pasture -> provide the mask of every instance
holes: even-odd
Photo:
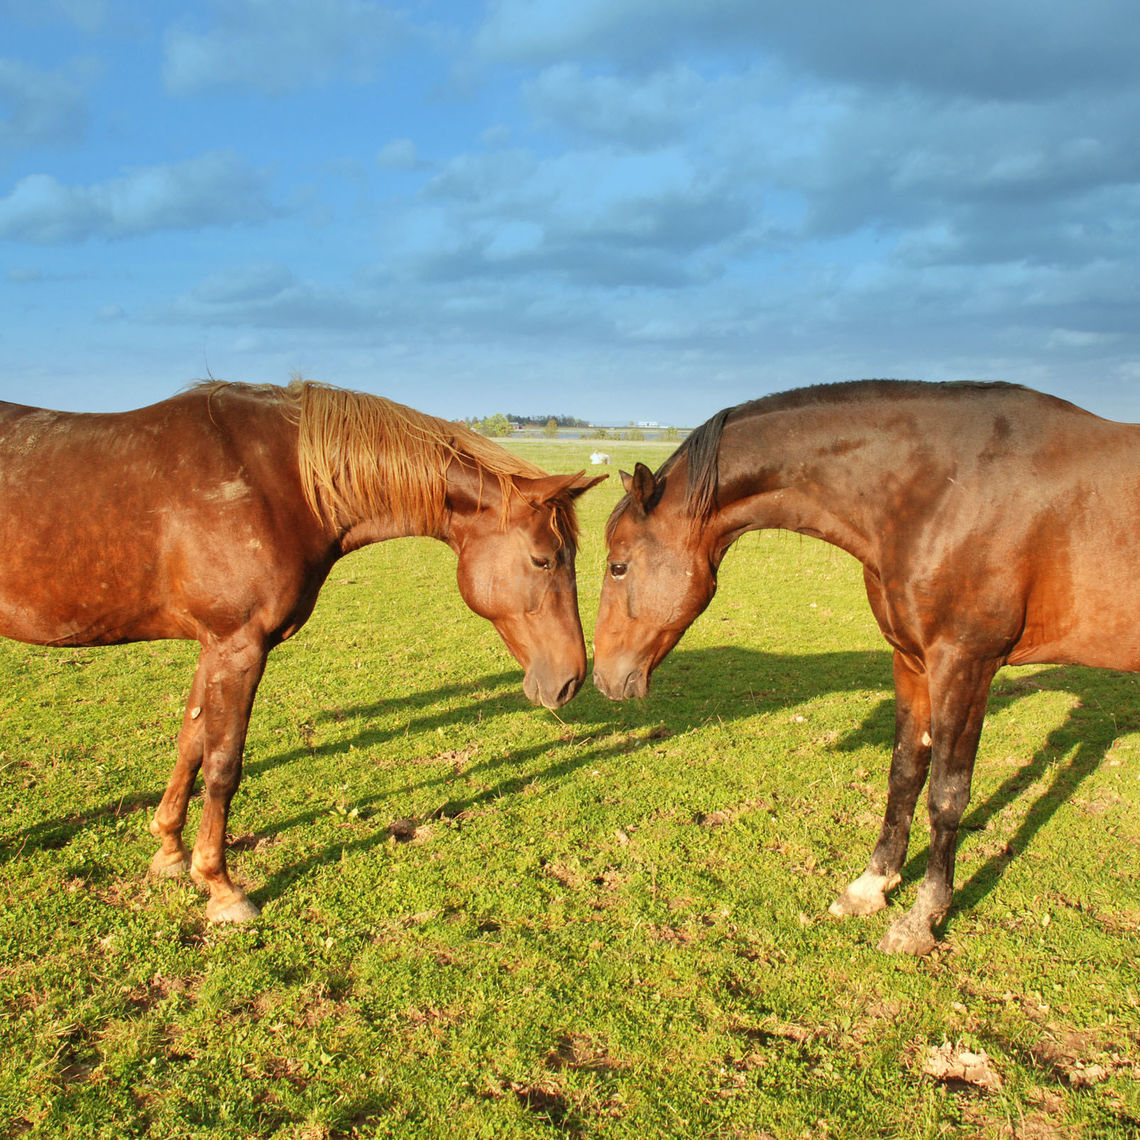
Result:
[[[206,924],[203,896],[187,882],[146,878],[155,845],[146,828],[166,779],[197,647],[172,641],[101,650],[48,650],[0,642],[0,1132],[38,1137],[779,1137],[1131,1137],[1140,1131],[1140,684],[1134,676],[1055,666],[1003,671],[996,682],[960,843],[955,904],[934,954],[923,960],[882,956],[874,945],[921,878],[927,834],[921,807],[903,880],[888,910],[864,920],[828,918],[827,904],[865,864],[882,816],[893,724],[890,657],[868,609],[856,563],[835,549],[794,535],[748,534],[725,558],[716,599],[658,671],[648,700],[612,705],[589,686],[557,715],[526,703],[518,670],[490,625],[468,612],[455,589],[453,553],[430,539],[397,540],[363,550],[337,565],[305,630],[271,655],[251,721],[244,777],[230,816],[231,872],[264,910],[248,927]],[[612,479],[580,500],[579,593],[589,644],[602,569],[604,520],[620,492],[617,466],[659,465],[670,445],[609,442]],[[511,444],[550,472],[587,468],[591,441]]]

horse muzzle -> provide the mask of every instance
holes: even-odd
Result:
[[[533,703],[551,709],[557,709],[568,703],[578,692],[584,680],[583,674],[575,674],[563,678],[553,679],[541,677],[534,671],[527,671],[523,683],[524,695]]]
[[[647,694],[649,683],[649,676],[647,671],[641,668],[630,670],[603,670],[595,663],[593,675],[595,687],[610,700],[619,701],[634,697],[643,697]]]

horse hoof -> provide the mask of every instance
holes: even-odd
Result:
[[[854,894],[849,887],[829,907],[829,913],[836,917],[856,916],[863,917],[876,913],[888,906],[885,894],[869,895]]]
[[[171,853],[160,851],[154,857],[150,865],[149,872],[152,876],[163,878],[175,878],[189,873],[190,867],[188,859],[182,853]]]
[[[936,945],[936,940],[928,928],[911,925],[904,918],[895,922],[884,934],[878,945],[879,952],[890,954],[906,954],[916,957],[921,957],[930,953]]]
[[[212,899],[207,905],[207,919],[214,923],[240,923],[252,920],[260,916],[260,909],[247,897],[243,895],[226,903],[217,903]]]
[[[848,886],[840,896],[829,906],[829,913],[837,917],[852,916],[867,916],[878,912],[887,906],[886,892],[898,885],[901,880],[899,874],[881,875],[868,870]]]

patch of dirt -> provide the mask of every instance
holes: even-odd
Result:
[[[236,852],[261,850],[280,842],[280,836],[258,835],[252,832],[246,832],[236,836],[227,836],[226,846],[230,850]]]
[[[989,1140],[1078,1140],[1087,1135],[1079,1125],[1057,1124],[1057,1116],[1064,1108],[1059,1108],[1056,1115],[1047,1110],[1035,1110],[1020,1114],[1014,1122],[1003,1114],[999,1117],[991,1111],[989,1102],[983,1096],[973,1100],[961,1102],[959,1106],[969,1136],[985,1137]]]
[[[415,758],[412,763],[419,765],[424,765],[442,763],[450,763],[456,775],[463,775],[466,771],[474,754],[478,749],[478,745],[474,742],[467,742],[462,748],[445,750],[428,757]]]
[[[644,928],[649,937],[662,942],[678,944],[686,944],[695,940],[697,935],[684,927],[655,925],[651,924]]]
[[[545,1119],[556,1128],[563,1129],[570,1135],[581,1135],[581,1128],[568,1119],[573,1114],[573,1105],[566,1093],[555,1085],[539,1083],[510,1082],[509,1089],[529,1112]]]
[[[743,1037],[750,1041],[765,1045],[781,1041],[790,1041],[799,1045],[803,1045],[818,1037],[822,1036],[824,1032],[821,1028],[812,1028],[792,1022],[785,1021],[772,1016],[765,1018],[759,1026],[737,1023],[730,1027],[730,1032]]]
[[[921,1063],[921,1072],[952,1089],[978,1090],[984,1093],[998,1092],[1002,1086],[1002,1079],[984,1049],[974,1052],[964,1047],[960,1042],[955,1044],[945,1041],[941,1045],[929,1047]]]
[[[1140,1064],[1133,1058],[1124,1056],[1101,1041],[1094,1031],[1061,1030],[1051,1025],[1038,1041],[1029,1047],[1029,1054],[1034,1064],[1074,1089],[1086,1088],[1100,1083],[1116,1073],[1123,1073],[1140,1080]]]
[[[445,1009],[431,1006],[427,1006],[423,1008],[412,1006],[403,1010],[401,1016],[408,1025],[415,1027],[444,1028],[452,1026],[459,1022],[463,1015],[461,1011]]]
[[[125,996],[135,1008],[143,1011],[148,1010],[158,1003],[174,994],[186,993],[188,989],[187,983],[182,978],[168,978],[160,974],[155,974],[149,982],[141,983],[131,988]]]
[[[389,838],[399,843],[422,843],[430,837],[430,828],[420,820],[409,818],[395,820],[388,824],[386,830]]]
[[[580,870],[560,862],[548,862],[543,867],[544,873],[554,879],[563,886],[572,889],[581,888],[585,883],[585,878]]]
[[[740,803],[706,813],[699,812],[694,817],[694,822],[707,829],[712,830],[732,824],[741,818],[758,811],[772,811],[772,806],[769,800],[759,797],[743,801]]]
[[[495,1079],[487,1081],[482,1090],[482,1095],[497,1098],[512,1094],[525,1110],[558,1129],[562,1136],[581,1137],[589,1134],[588,1119],[602,1117],[617,1118],[623,1116],[626,1108],[616,1095],[601,1101],[588,1093],[565,1089],[554,1079],[543,1079],[536,1081],[504,1081]]]
[[[599,1072],[609,1072],[621,1070],[624,1066],[610,1055],[604,1045],[587,1034],[569,1033],[563,1035],[552,1050],[548,1053],[544,1063],[547,1068],[553,1071],[565,1069]]]

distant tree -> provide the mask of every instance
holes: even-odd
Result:
[[[475,426],[475,430],[488,437],[499,437],[509,435],[511,428],[507,417],[501,413],[497,413],[478,422]]]
[[[679,432],[675,426],[669,426],[664,431],[661,438],[665,441],[670,442],[675,442],[679,440]]]
[[[612,438],[610,433],[605,427],[595,427],[590,433],[588,438],[605,440]]]
[[[645,432],[639,428],[633,428],[626,433],[626,438],[632,441],[645,441],[646,437]]]
[[[558,426],[564,428],[584,428],[590,426],[588,422],[568,415],[520,415],[508,413],[508,417],[511,421],[527,426],[542,427],[552,418]]]
[[[542,430],[542,434],[548,439],[556,439],[558,436],[558,421],[552,416],[547,421]]]

